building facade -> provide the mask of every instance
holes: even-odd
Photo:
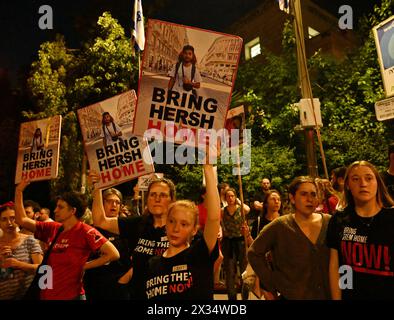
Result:
[[[135,106],[136,102],[136,98],[135,94],[132,93],[135,91],[128,91],[127,93],[121,94],[118,100],[117,109],[117,116],[119,120],[118,126],[132,125],[134,117]]]
[[[280,10],[277,1],[263,0],[261,4],[254,10],[237,21],[229,27],[229,32],[240,36],[244,39],[245,49],[243,58],[247,60],[253,58],[260,59],[260,54],[263,47],[274,54],[280,54],[282,50],[282,37],[283,27],[287,19],[293,19],[290,15]],[[356,38],[352,30],[343,30],[339,29],[338,22],[341,15],[335,16],[316,4],[311,0],[301,0],[303,27],[306,52],[308,57],[314,54],[317,50],[321,49],[322,53],[333,56],[334,58],[341,59],[351,50],[355,48],[357,44]]]
[[[208,50],[208,52],[202,59],[199,66],[202,71],[202,74],[211,78],[218,81],[231,85],[237,64],[238,60],[238,53],[242,44],[240,40],[236,38],[230,38],[227,36],[223,36],[216,39],[212,44]]]
[[[184,46],[189,43],[187,35],[186,29],[182,27],[164,23],[156,23],[149,26],[148,30],[147,41],[148,43],[144,59],[144,69],[153,72],[166,74],[178,60],[178,57]]]

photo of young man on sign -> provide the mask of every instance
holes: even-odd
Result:
[[[199,141],[199,131],[216,130],[223,129],[227,111],[230,101],[242,46],[242,39],[236,36],[155,20],[149,20],[147,36],[147,41],[144,52],[141,75],[139,83],[139,92],[135,120],[134,134],[143,135],[150,130],[154,130],[156,134],[160,133],[163,139],[169,142],[184,143],[185,134],[194,136],[195,146]],[[165,41],[170,47],[161,45]]]

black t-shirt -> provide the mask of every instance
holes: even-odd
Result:
[[[385,171],[380,174],[386,186],[391,197],[394,199],[394,176],[390,174],[386,171]]]
[[[258,202],[263,203],[265,197],[265,193],[261,190],[260,191],[256,193],[251,203],[250,204],[251,210],[247,217],[247,219],[252,221],[252,223],[254,222],[261,213],[263,211],[259,210],[256,210],[254,207],[254,202],[256,201],[260,201]]]
[[[112,277],[117,280],[122,276],[129,270],[131,266],[130,253],[128,243],[125,239],[121,239],[119,235],[112,233],[100,228],[96,227],[97,230],[114,245],[119,252],[121,258],[108,264],[92,269],[86,270],[85,277],[93,277],[97,281],[101,281],[97,278],[108,277]],[[89,260],[93,260],[99,258],[101,252],[96,252],[90,255]]]
[[[265,218],[267,217],[261,217],[260,214],[252,224],[251,231],[251,236],[255,239],[263,228],[273,220],[269,220]]]
[[[213,269],[214,263],[218,256],[218,243],[216,243],[214,250],[209,254],[205,241],[202,237],[193,243],[189,248],[170,258],[161,257],[152,257],[149,262],[149,275],[146,282],[146,296],[149,299],[164,300],[213,300]]]
[[[338,250],[339,262],[340,267],[344,265],[350,266],[352,270],[352,285],[353,289],[342,289],[342,299],[394,299],[394,209],[383,209],[372,218],[365,218],[358,216],[354,210],[347,208],[342,212],[337,212],[330,221],[327,232],[327,243],[328,247]],[[347,286],[348,271],[343,270],[339,278],[343,277],[344,283]]]
[[[132,257],[133,275],[130,283],[133,293],[133,298],[140,299],[145,299],[145,279],[147,274],[148,260],[153,256],[161,256],[168,247],[168,241],[164,226],[159,228],[154,228],[153,224],[153,220],[151,216],[139,216],[135,217],[119,218],[118,223],[121,238],[126,238],[129,242],[129,246],[132,252]]]

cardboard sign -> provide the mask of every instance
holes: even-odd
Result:
[[[100,181],[97,185],[98,188],[104,188],[116,185],[136,178],[149,173],[154,172],[154,169],[150,153],[146,140],[141,137],[132,134],[133,121],[132,117],[136,99],[134,90],[132,90],[78,110],[77,113],[83,137],[85,151],[89,160],[90,170],[95,170],[100,176]]]
[[[151,174],[142,176],[138,178],[138,186],[140,191],[147,191],[150,183],[151,183],[152,179],[157,178],[161,178],[165,175],[162,173],[153,173]]]
[[[382,121],[392,119],[394,118],[394,96],[390,98],[384,100],[378,101],[375,104],[375,113],[378,121]]]
[[[185,143],[185,136],[193,132],[195,139],[191,144],[198,145],[198,130],[223,129],[237,70],[242,47],[242,39],[236,36],[174,24],[157,20],[149,20],[146,44],[143,59],[142,70],[139,81],[139,89],[135,120],[134,134],[143,135],[150,129],[160,134],[163,139],[170,142]],[[192,129],[187,131],[179,129]]]
[[[243,145],[244,141],[244,130],[246,127],[245,110],[243,105],[229,110],[228,111],[225,126],[225,128],[228,132],[229,136],[228,147],[238,147]],[[238,135],[236,142],[232,142],[231,139],[234,135],[234,134]]]
[[[15,183],[18,184],[22,179],[26,178],[32,181],[48,180],[56,178],[58,175],[59,153],[60,147],[60,137],[62,117],[60,115],[49,118],[22,123],[20,129],[16,170]]]

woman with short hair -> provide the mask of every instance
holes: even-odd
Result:
[[[248,250],[248,261],[259,278],[265,299],[270,300],[281,298],[288,300],[292,299],[319,300],[330,299],[330,294],[328,276],[329,250],[326,244],[326,232],[330,215],[321,213],[315,213],[318,202],[316,183],[313,178],[306,176],[301,176],[294,179],[289,187],[290,200],[294,208],[294,212],[277,218],[263,228]],[[266,256],[270,251],[272,256],[272,262],[267,260]]]
[[[85,270],[101,266],[115,260],[119,259],[119,253],[113,245],[94,228],[80,221],[85,212],[86,207],[86,203],[82,195],[74,192],[67,192],[57,197],[57,203],[54,211],[55,215],[55,222],[41,222],[28,218],[24,209],[23,202],[23,191],[31,181],[24,180],[15,188],[15,200],[16,222],[23,227],[33,232],[36,238],[49,244],[57,238],[49,254],[47,261],[47,265],[51,267],[53,277],[52,288],[41,289],[40,296],[40,300],[85,300],[85,294],[82,282],[82,277]],[[96,260],[87,261],[91,253],[96,251],[100,251],[100,255]]]

